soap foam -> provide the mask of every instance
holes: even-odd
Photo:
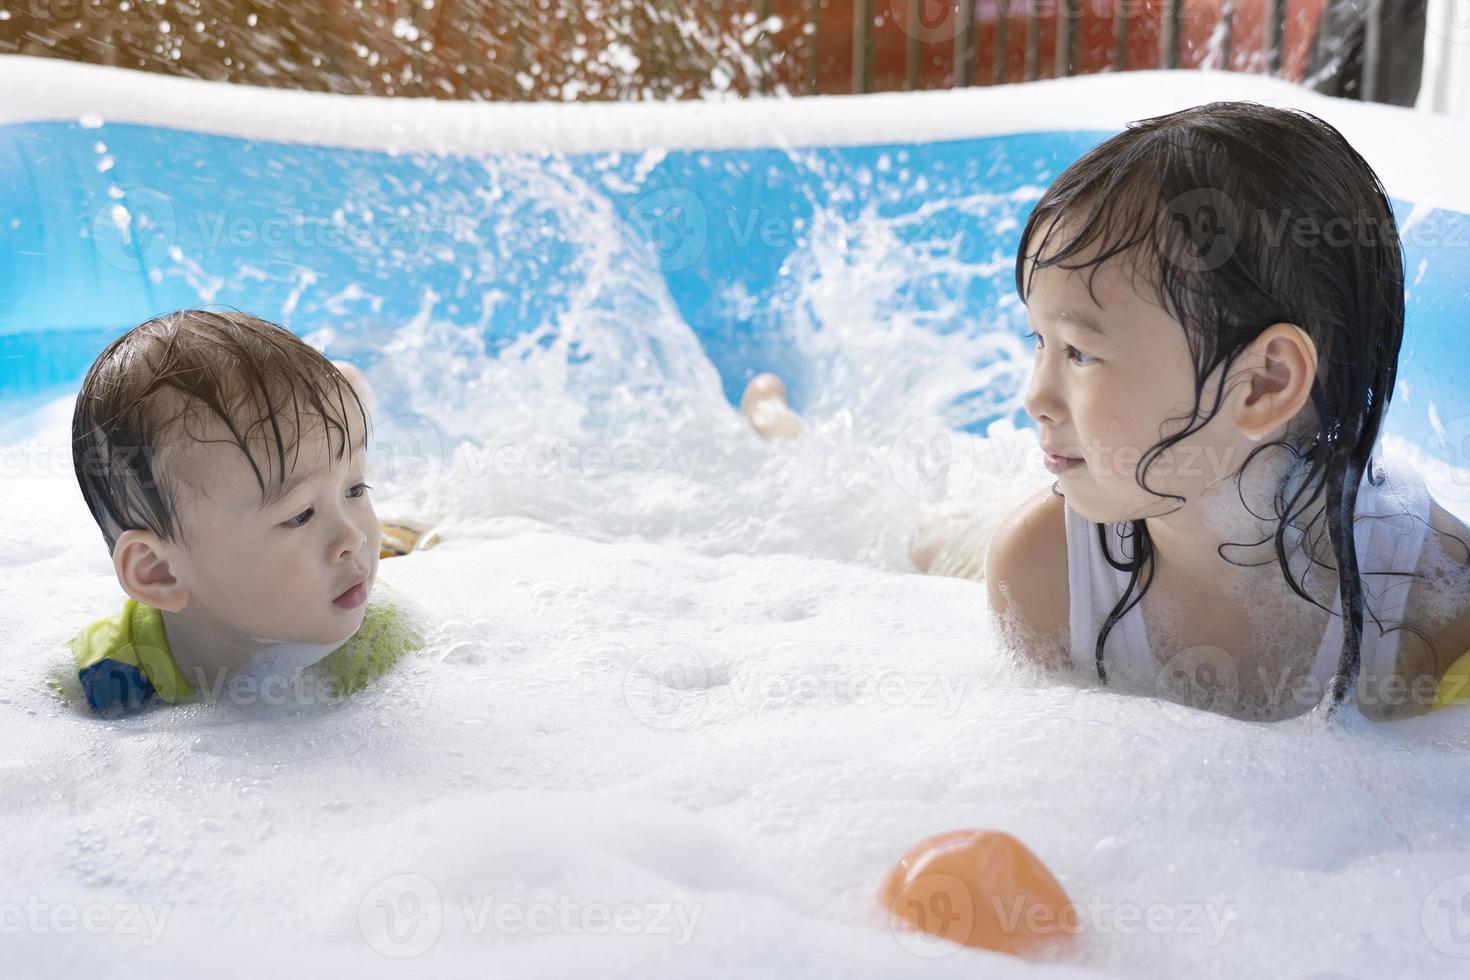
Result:
[[[16,623],[0,717],[6,907],[143,908],[169,916],[160,936],[29,925],[0,945],[3,972],[178,976],[248,964],[248,971],[386,977],[410,972],[639,975],[1068,976],[1170,977],[1452,975],[1462,961],[1453,929],[1470,848],[1461,829],[1470,788],[1470,732],[1457,710],[1386,726],[1308,716],[1268,726],[1039,676],[997,636],[983,583],[912,573],[908,536],[924,515],[1020,498],[1050,481],[1022,464],[1036,439],[1001,422],[979,436],[954,425],[955,395],[976,385],[1015,396],[1030,356],[999,321],[944,335],[931,332],[910,282],[949,259],[886,253],[828,235],[793,259],[809,320],[792,324],[790,341],[826,381],[806,407],[802,438],[765,444],[745,427],[655,275],[627,254],[610,208],[565,172],[515,173],[577,253],[577,276],[559,322],[502,351],[426,314],[369,339],[390,355],[368,372],[384,407],[368,457],[380,513],[443,521],[444,543],[382,564],[379,578],[412,598],[431,619],[429,646],[381,682],[340,703],[194,705],[101,722],[59,703],[43,683],[70,633],[123,599],[68,467],[65,399],[42,411],[27,446],[57,460],[5,481],[11,509],[0,579]],[[873,894],[893,861],[928,834],[967,827],[1008,830],[1039,855],[1085,912],[1085,931],[1069,964],[1047,968],[973,950],[923,948],[889,930]]]

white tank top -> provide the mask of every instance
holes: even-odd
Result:
[[[1372,617],[1374,613],[1385,628],[1400,624],[1413,577],[1368,574],[1382,571],[1414,572],[1430,520],[1429,496],[1421,474],[1410,463],[1385,457],[1376,450],[1361,482],[1355,515],[1354,532],[1365,604],[1360,669],[1382,677],[1395,665],[1402,631],[1392,630],[1382,635]],[[1096,643],[1101,627],[1126,590],[1131,573],[1114,568],[1104,557],[1096,526],[1064,503],[1070,600],[1070,649],[1073,666],[1085,676],[1097,678]],[[1136,602],[1111,628],[1104,649],[1103,667],[1109,688],[1132,693],[1156,694],[1160,666],[1148,641],[1141,603]],[[1332,615],[1316,653],[1311,673],[1323,690],[1336,669],[1342,651],[1345,625],[1340,594],[1336,594]],[[1118,561],[1131,560],[1133,540],[1122,536],[1130,528],[1126,522],[1106,524],[1110,551]],[[1303,539],[1301,530],[1288,528],[1285,540],[1298,583],[1307,563],[1305,552],[1294,546]],[[1386,480],[1376,487],[1366,478],[1381,466]]]

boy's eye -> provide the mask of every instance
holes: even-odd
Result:
[[[285,528],[299,528],[308,523],[314,515],[314,508],[308,508],[301,513],[282,523]],[[349,498],[355,499],[365,495],[366,491],[372,488],[363,481],[355,485],[347,491]]]
[[[1092,363],[1097,359],[1069,345],[1067,349],[1069,358],[1075,363],[1084,366]],[[1033,340],[1039,349],[1042,345],[1042,340],[1039,334],[1033,331],[1024,335],[1024,339]]]

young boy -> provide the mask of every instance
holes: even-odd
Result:
[[[157,699],[173,704],[210,692],[215,699],[228,681],[267,670],[291,675],[319,661],[329,691],[345,695],[378,675],[422,639],[394,604],[373,597],[382,533],[365,483],[368,412],[353,385],[333,362],[283,328],[244,313],[184,310],[147,321],[118,338],[99,355],[82,383],[72,423],[73,463],[83,496],[108,545],[119,584],[129,597],[119,614],[87,626],[70,642],[81,687],[89,708],[98,713],[134,712]]]

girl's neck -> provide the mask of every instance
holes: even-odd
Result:
[[[1258,582],[1267,575],[1281,576],[1275,538],[1280,521],[1279,510],[1292,506],[1292,499],[1310,467],[1284,447],[1271,447],[1257,455],[1244,469],[1213,484],[1175,512],[1146,519],[1158,574],[1165,571],[1174,585],[1195,586],[1205,595],[1243,583]],[[1282,542],[1299,582],[1309,565],[1307,555],[1335,570],[1324,518],[1325,494],[1319,494],[1301,514],[1293,517]],[[1323,573],[1320,569],[1313,573],[1314,581]]]

